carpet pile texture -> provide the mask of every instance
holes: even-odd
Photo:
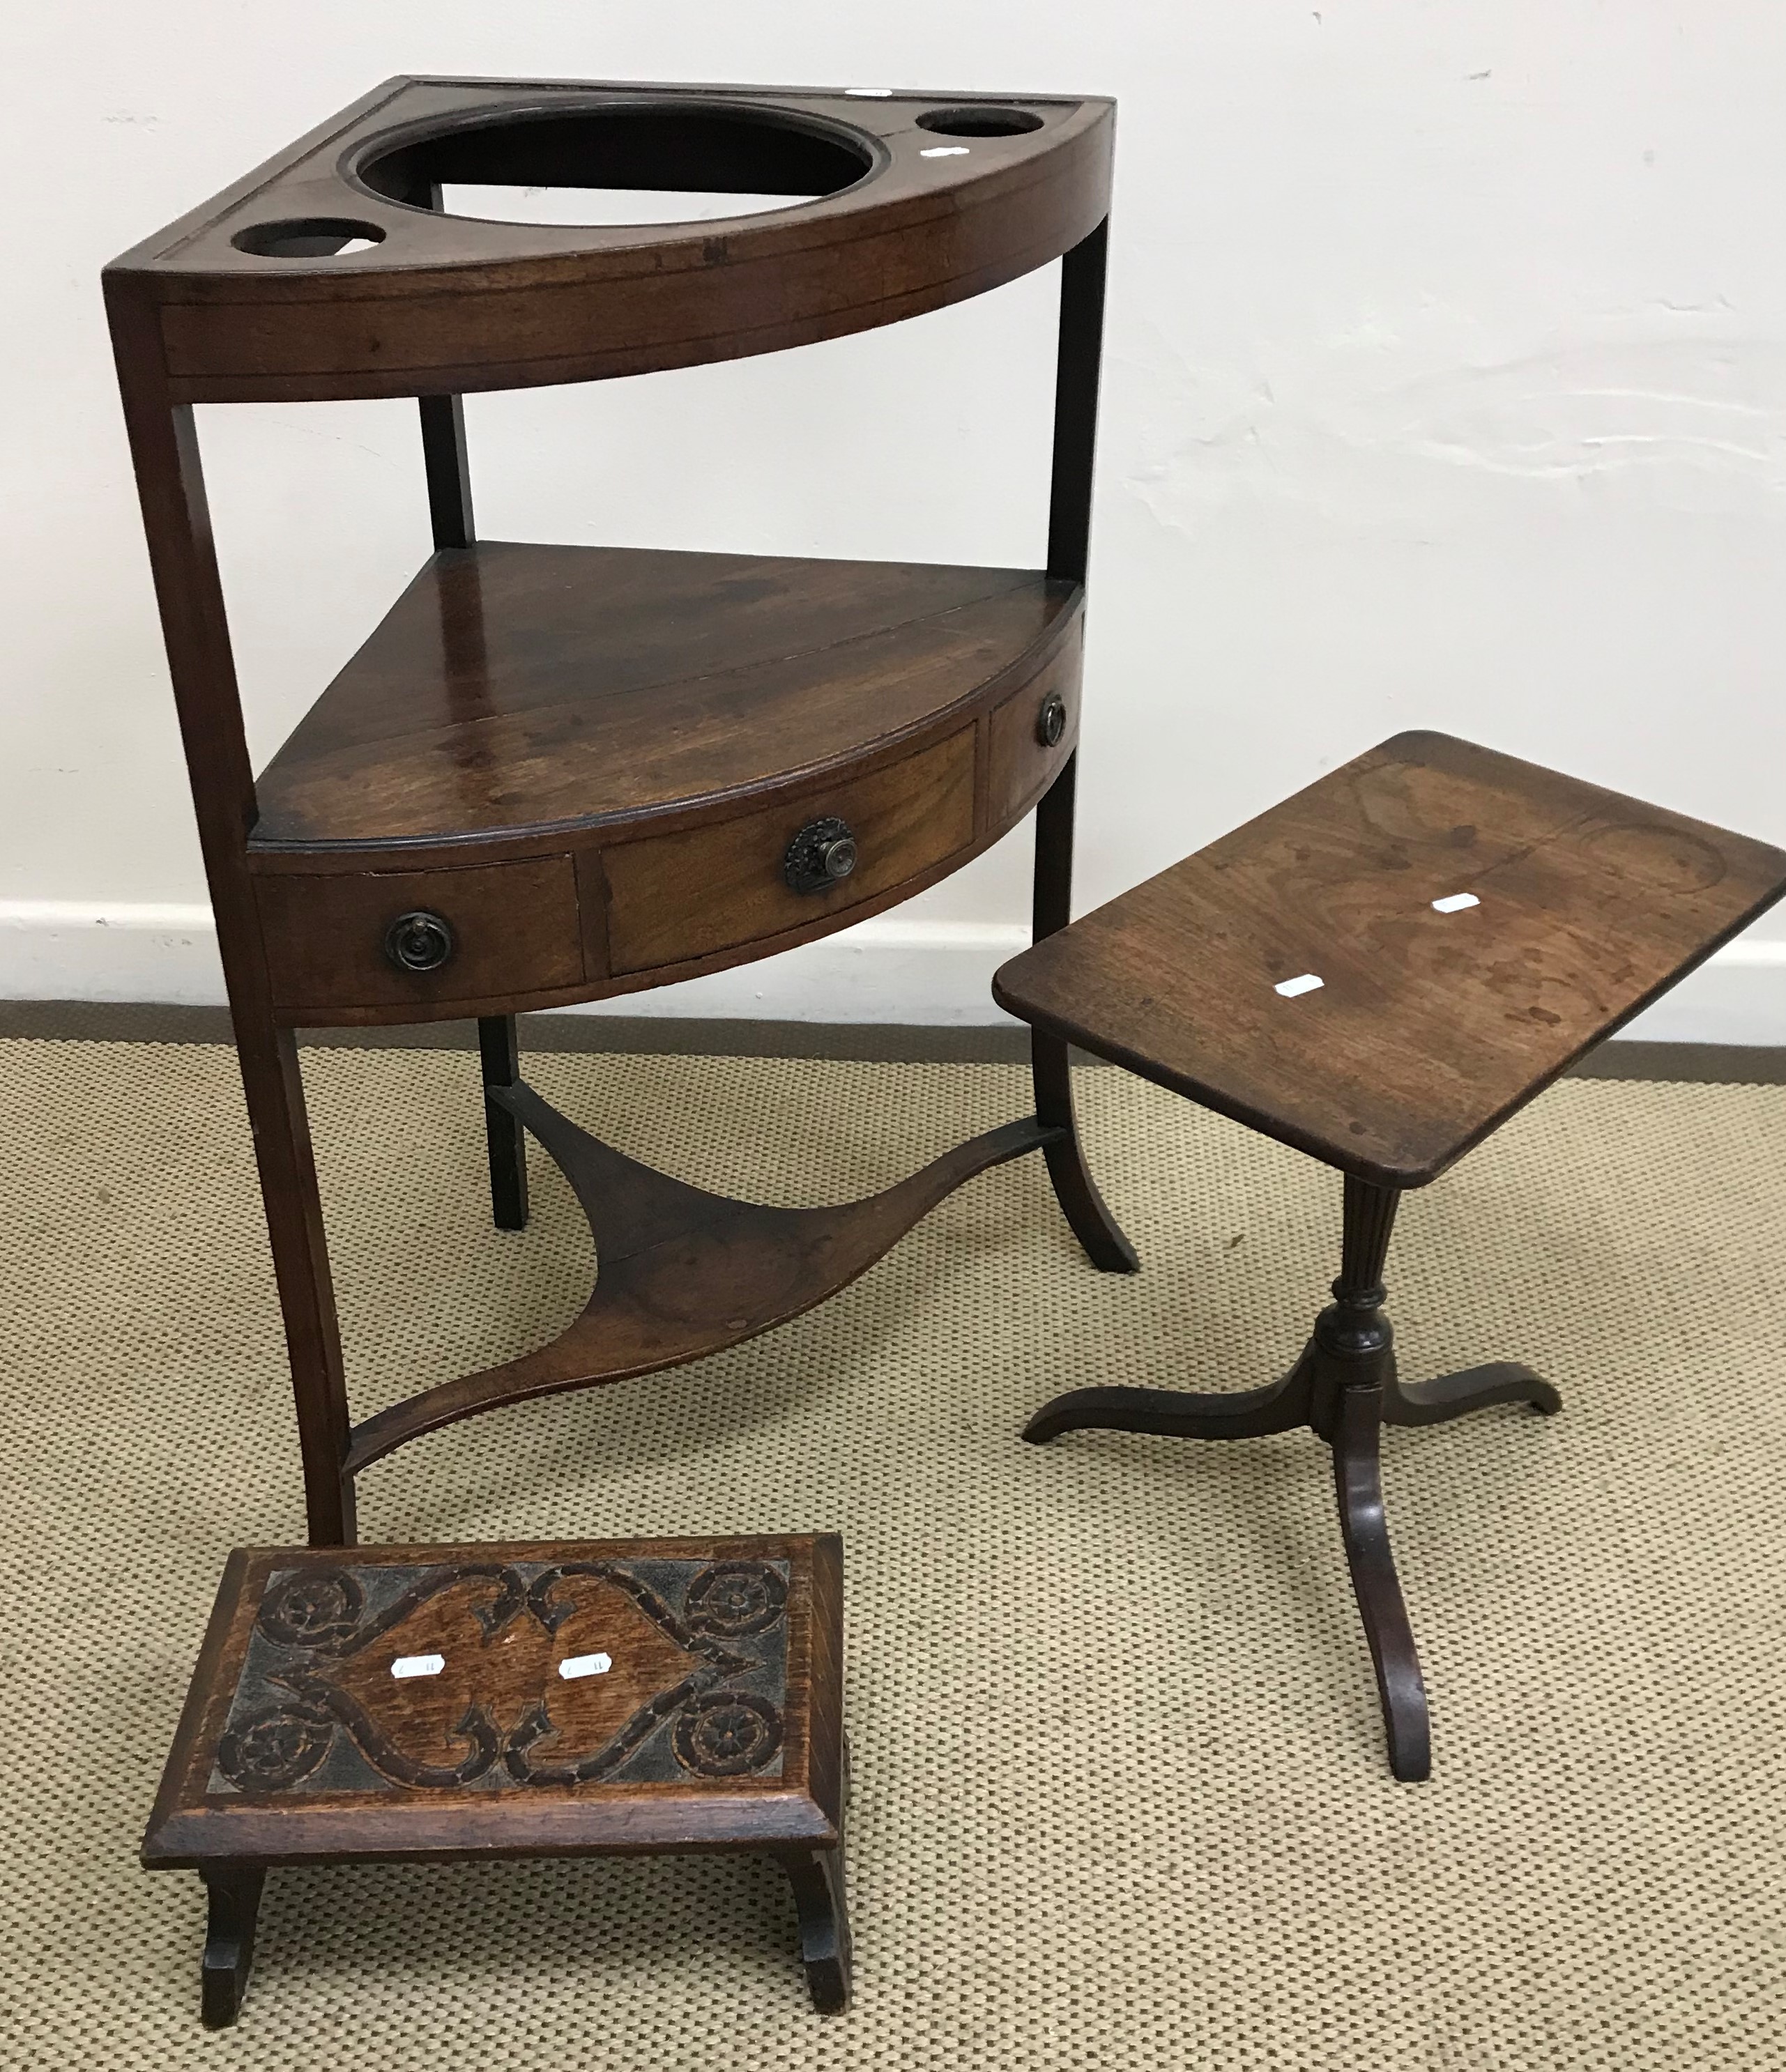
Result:
[[[841,1530],[846,1547],[857,2003],[828,2023],[809,2011],[780,1877],[754,1858],[278,1871],[270,1877],[256,1976],[238,2029],[210,2036],[198,2024],[199,1881],[141,1872],[134,1857],[226,1551],[303,1535],[290,1392],[233,1056],[213,1045],[0,1043],[5,1620],[0,2062],[8,2065],[511,2072],[739,2066],[894,2072],[1125,2072],[1132,2066],[1336,2072],[1743,2072],[1786,2066],[1786,1635],[1785,1089],[1567,1081],[1403,1211],[1388,1272],[1404,1375],[1519,1357],[1559,1384],[1561,1417],[1508,1410],[1385,1441],[1390,1525],[1434,1701],[1434,1781],[1391,1782],[1319,1443],[1307,1433],[1220,1447],[1114,1434],[1020,1445],[1026,1414],[1070,1386],[1254,1387],[1293,1359],[1337,1264],[1337,1177],[1113,1070],[1077,1075],[1099,1179],[1144,1257],[1140,1276],[1099,1276],[1076,1250],[1034,1158],[973,1182],[839,1298],[776,1333],[681,1371],[498,1412],[412,1445],[361,1480],[367,1541]],[[593,1260],[570,1193],[536,1149],[532,1228],[489,1227],[474,1060],[450,1052],[329,1050],[306,1059],[356,1414],[540,1341],[581,1307]],[[693,1181],[779,1202],[850,1198],[1028,1104],[1014,1067],[556,1054],[531,1061],[539,1090],[598,1135]]]

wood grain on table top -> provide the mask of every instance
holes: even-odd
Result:
[[[998,973],[994,995],[1007,1010],[1342,1169],[1386,1185],[1425,1185],[1566,1067],[1786,892],[1786,853],[1767,845],[1437,732],[1397,736],[1026,952]],[[1274,989],[1305,974],[1323,984],[1290,999]],[[1432,903],[1463,893],[1479,903],[1442,915]]]

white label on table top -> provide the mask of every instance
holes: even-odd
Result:
[[[1311,973],[1306,973],[1275,985],[1274,990],[1285,998],[1294,998],[1322,988],[1324,982],[1320,977]]]
[[[850,97],[884,98],[891,97],[893,90],[887,88],[858,88],[844,89],[846,96]]]
[[[445,1658],[438,1653],[400,1657],[393,1660],[390,1674],[398,1679],[433,1676],[442,1673],[445,1667]]]
[[[562,1679],[571,1680],[607,1672],[612,1666],[610,1656],[603,1651],[564,1659],[559,1664],[558,1672]]]
[[[1430,902],[1434,911],[1442,914],[1450,914],[1476,906],[1480,903],[1477,895],[1468,893],[1459,893]]]
[[[937,158],[950,156],[969,154],[969,147],[965,146],[940,146],[922,149],[918,155],[925,158]]]

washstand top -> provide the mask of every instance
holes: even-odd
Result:
[[[297,400],[451,393],[589,380],[733,358],[861,331],[970,298],[1056,258],[1097,228],[1108,211],[1114,104],[1101,98],[969,96],[885,90],[399,78],[387,82],[108,268],[108,297],[147,319],[171,402]],[[750,197],[738,216],[678,223],[569,225],[500,221],[443,212],[441,187],[488,184],[677,191]]]

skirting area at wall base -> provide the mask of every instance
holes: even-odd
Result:
[[[1021,926],[893,916],[881,917],[792,952],[675,986],[528,1018],[533,1048],[849,1056],[1008,1059],[1023,1054],[1023,1034],[990,1001],[991,972],[1028,943]],[[24,1004],[35,1034],[72,1033],[82,1008],[189,1010],[195,1019],[160,1025],[191,1031],[160,1040],[223,1040],[223,980],[208,906],[169,904],[0,901],[0,1001]],[[1622,1075],[1613,1058],[1628,1047],[1734,1050],[1786,1045],[1786,941],[1744,939],[1729,944],[1581,1070]],[[391,1030],[318,1032],[313,1042],[400,1042],[411,1048],[465,1042],[467,1024],[429,1024]],[[1673,1071],[1665,1076],[1748,1079],[1732,1059],[1717,1074]],[[0,1025],[27,1034],[15,1013]],[[56,1032],[35,1017],[60,1016]],[[127,1022],[112,1017],[106,1026],[121,1034]]]
[[[520,1018],[522,1052],[791,1058],[903,1063],[1023,1063],[1027,1058],[1027,1033],[1016,1024],[931,1026],[911,1023],[825,1023],[610,1015],[534,1014]],[[231,1034],[227,1010],[220,1007],[77,1001],[9,1001],[0,998],[0,1039],[228,1044]],[[1633,1041],[1608,1042],[1570,1069],[1574,1077],[1732,1084],[1786,1084],[1786,1046]],[[298,1039],[304,1048],[477,1049],[475,1024],[467,1020],[382,1028],[306,1030]],[[1106,1062],[1075,1050],[1075,1064],[1096,1067]]]

